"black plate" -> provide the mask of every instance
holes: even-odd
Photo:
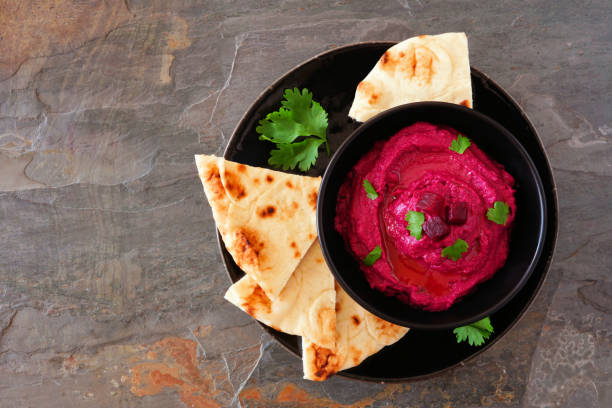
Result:
[[[451,331],[427,331],[412,329],[402,340],[372,356],[357,367],[341,372],[340,376],[369,381],[384,382],[417,380],[438,374],[470,359],[487,349],[506,333],[522,316],[541,287],[551,262],[557,233],[558,219],[556,190],[550,167],[540,140],[533,126],[517,103],[498,85],[478,70],[471,68],[474,109],[497,121],[515,136],[527,151],[536,165],[545,189],[548,217],[544,247],[536,268],[523,288],[508,304],[491,316],[496,332],[483,347],[479,348],[456,342]],[[270,112],[279,109],[284,88],[309,88],[329,114],[328,138],[333,153],[345,138],[360,125],[349,119],[347,114],[353,99],[356,86],[369,72],[386,49],[396,44],[392,42],[374,42],[349,45],[323,53],[296,67],[267,88],[250,107],[237,126],[224,153],[226,159],[261,167],[269,167],[266,162],[273,144],[259,141],[255,129],[257,122]],[[300,341],[298,337],[278,332],[262,324],[263,328],[291,352],[300,356]],[[222,258],[233,283],[244,275],[226,251],[218,235]],[[308,175],[322,175],[330,158],[322,151],[316,165]]]

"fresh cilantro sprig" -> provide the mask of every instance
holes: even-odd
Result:
[[[303,171],[307,171],[316,161],[319,146],[323,143],[323,141],[315,138],[310,138],[303,141],[294,143],[285,143],[277,144],[277,149],[272,150],[268,163],[276,167],[281,167],[285,170],[289,169],[293,169],[297,166]]]
[[[277,111],[269,113],[264,119],[259,121],[256,131],[259,135],[259,139],[269,141],[276,144],[276,149],[272,150],[268,163],[283,170],[294,169],[297,165],[301,171],[306,171],[315,163],[318,156],[318,147],[325,142],[327,153],[330,154],[326,133],[328,125],[328,117],[327,113],[318,102],[314,101],[312,93],[305,89],[300,90],[294,88],[285,90],[281,103],[282,107]]]
[[[377,245],[366,257],[362,259],[362,262],[367,266],[371,266],[381,257],[382,253],[381,247]]]
[[[374,201],[377,197],[378,199],[378,194],[373,186],[368,179],[364,179],[363,184],[364,189],[368,198]]]
[[[450,258],[451,260],[456,261],[461,257],[462,253],[467,252],[469,246],[468,246],[467,242],[461,239],[457,239],[452,245],[444,248],[441,253],[442,257]]]
[[[468,343],[473,346],[481,346],[490,336],[494,331],[492,324],[491,326],[490,318],[488,317],[469,325],[459,327],[454,329],[453,332],[456,336],[457,342],[459,343],[467,339]]]
[[[418,240],[422,239],[422,225],[425,220],[424,213],[416,211],[408,211],[404,219],[409,223],[405,228],[411,233],[409,234]]]
[[[487,218],[491,221],[501,225],[505,225],[506,224],[509,212],[509,205],[502,201],[495,201],[493,208],[489,208],[487,211]]]
[[[458,134],[456,139],[453,140],[449,149],[456,152],[460,154],[463,154],[467,148],[471,145],[471,143],[470,139],[461,134]]]

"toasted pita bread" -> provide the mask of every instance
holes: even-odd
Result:
[[[205,193],[213,211],[213,216],[227,249],[239,267],[259,284],[269,298],[276,299],[292,274],[316,238],[316,204],[320,178],[301,176],[250,166],[229,161],[214,156],[196,155],[196,162]]]
[[[271,300],[267,297],[259,285],[250,276],[246,275],[228,289],[225,295],[226,299],[249,314],[256,319],[278,331],[300,336],[306,336],[319,345],[330,348],[335,347],[335,298],[334,279],[324,260],[318,240],[315,240],[289,280],[277,299]]]
[[[367,311],[355,302],[340,286],[336,284],[336,347],[332,349],[322,347],[307,337],[302,336],[302,351],[304,378],[316,381],[322,381],[339,371],[351,368],[358,365],[364,360],[386,346],[394,343],[403,337],[409,329],[404,327],[395,325],[379,318]]]
[[[472,95],[467,36],[463,33],[447,33],[433,36],[423,35],[408,39],[393,46],[386,51],[369,74],[358,84],[354,101],[349,112],[350,117],[363,122],[383,111],[402,104],[421,101],[442,101],[472,107]]]

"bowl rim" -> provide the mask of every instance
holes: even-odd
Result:
[[[480,112],[457,104],[433,101],[424,101],[404,104],[385,110],[364,122],[343,141],[331,158],[322,178],[317,201],[317,232],[324,257],[327,264],[335,279],[353,300],[370,312],[383,319],[398,325],[411,328],[425,330],[446,330],[469,324],[491,315],[508,303],[521,289],[526,283],[537,265],[542,254],[546,236],[548,215],[545,193],[542,180],[531,157],[515,136],[495,120]],[[337,269],[326,241],[327,237],[323,227],[324,220],[323,203],[327,196],[327,187],[333,172],[342,155],[356,138],[374,125],[399,111],[410,110],[423,107],[427,109],[447,108],[462,112],[474,119],[486,122],[509,140],[523,157],[536,184],[538,206],[540,223],[536,248],[532,257],[520,280],[511,290],[492,306],[469,317],[446,323],[426,323],[411,321],[394,317],[380,310],[357,293],[345,280],[343,276]],[[445,311],[431,313],[445,313]]]

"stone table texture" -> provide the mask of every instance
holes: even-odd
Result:
[[[612,397],[612,3],[608,0],[433,1],[421,0],[373,1],[169,0],[0,0],[0,407],[509,407],[612,407]],[[463,30],[469,35],[471,63],[500,83],[520,102],[540,133],[554,169],[560,205],[560,230],[554,260],[544,287],[520,323],[488,351],[462,367],[429,380],[402,384],[361,383],[338,377],[321,384],[302,380],[301,362],[276,343],[251,318],[222,299],[229,282],[217,248],[214,223],[192,159],[195,153],[221,153],[240,117],[263,89],[292,67],[318,53],[355,41],[400,40],[423,33],[433,34]]]

